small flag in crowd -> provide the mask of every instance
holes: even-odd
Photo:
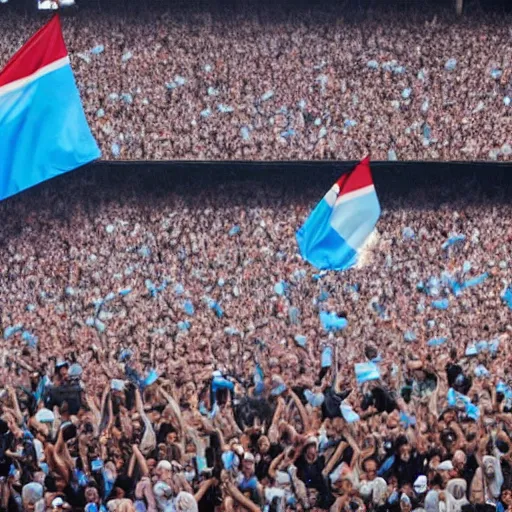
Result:
[[[14,55],[0,74],[0,199],[6,198],[46,180],[75,169],[100,157],[101,153],[87,123],[63,38],[59,16],[55,16],[43,27]]]
[[[380,215],[380,206],[374,186],[370,169],[369,158],[365,158],[354,170],[340,178],[317,205],[304,224],[297,232],[297,240],[303,258],[319,269],[334,270],[345,270],[355,265],[358,259],[358,255],[372,232]]]

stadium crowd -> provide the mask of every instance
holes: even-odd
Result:
[[[63,19],[65,37],[88,119],[106,159],[243,159],[254,160],[319,159],[356,159],[370,150],[375,160],[507,160],[511,159],[512,107],[512,55],[510,15],[486,14],[467,16],[456,22],[450,16],[400,12],[386,8],[387,12],[372,12],[362,21],[347,21],[342,1],[329,9],[293,10],[248,7],[221,16],[210,11],[180,10],[141,12],[139,16],[114,12],[97,13],[86,11]],[[44,19],[23,17],[6,11],[0,18],[0,64],[1,66],[42,23]]]
[[[125,176],[116,187],[102,186],[85,175],[1,202],[0,312],[3,337],[1,354],[0,489],[2,511],[54,510],[183,512],[204,511],[277,511],[504,512],[512,508],[512,391],[510,337],[512,332],[511,207],[505,187],[486,199],[474,183],[421,191],[395,198],[380,190],[383,211],[374,240],[360,266],[345,273],[319,273],[300,258],[293,235],[323,191],[315,178],[298,188],[288,183],[197,183],[195,188],[157,183],[150,188]]]

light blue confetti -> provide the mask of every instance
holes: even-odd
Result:
[[[101,333],[102,333],[106,330],[106,326],[105,325],[101,320],[97,319],[95,321],[95,328]]]
[[[3,337],[6,340],[12,336],[19,332],[23,330],[23,324],[20,323],[13,326],[8,327],[4,329]]]
[[[356,126],[357,125],[357,121],[350,119],[346,119],[344,122],[345,129],[346,128],[351,128]]]
[[[405,227],[403,230],[402,235],[404,239],[409,240],[414,239],[415,237],[415,233],[413,229],[409,227]]]
[[[121,289],[118,293],[119,295],[123,297],[128,295],[132,292],[132,288],[124,288],[126,289]]]
[[[179,330],[182,331],[187,331],[189,330],[191,325],[189,321],[179,321],[177,325]]]
[[[411,88],[406,88],[402,91],[401,95],[403,99],[408,99],[411,95],[412,91]]]
[[[389,149],[388,152],[388,161],[397,161],[397,155],[395,150],[393,149]]]
[[[457,65],[457,61],[455,58],[451,58],[447,60],[444,67],[445,67],[445,70],[450,71],[450,72],[455,70]]]
[[[286,138],[290,138],[296,135],[296,131],[292,128],[290,128],[280,133],[281,137]]]
[[[37,346],[38,341],[38,337],[35,335],[25,330],[22,334],[22,340],[25,341],[30,348],[36,348]]]
[[[367,67],[371,69],[375,69],[375,70],[379,69],[379,65],[377,61],[375,60],[371,60],[367,62]]]
[[[102,45],[98,45],[96,46],[90,50],[91,53],[95,55],[98,55],[104,52],[104,46]]]
[[[105,229],[108,234],[112,234],[114,232],[115,228],[114,226],[110,224],[111,225],[107,225]]]
[[[417,340],[417,336],[416,335],[413,331],[409,330],[405,332],[404,336],[404,340],[407,342],[413,342]]]
[[[105,112],[103,108],[101,108],[97,110],[96,115],[99,118],[103,118],[105,116]]]
[[[445,250],[452,246],[457,245],[462,243],[466,240],[466,236],[461,234],[457,235],[455,235],[451,237],[445,242],[442,245],[442,249]]]
[[[266,92],[261,96],[261,101],[264,102],[269,100],[274,96],[274,92],[271,90],[270,90]]]
[[[496,80],[501,78],[502,75],[502,71],[499,69],[495,69],[491,70],[491,77]]]
[[[218,318],[221,318],[223,315],[223,311],[219,304],[214,300],[210,298],[206,298],[206,302],[209,308],[215,313]]]
[[[130,51],[126,51],[122,56],[122,62],[126,62],[130,60],[133,56],[132,52]]]
[[[121,96],[121,100],[125,102],[127,104],[132,104],[133,102],[133,96],[129,93],[122,93]]]
[[[337,313],[331,312],[322,311],[320,314],[320,319],[323,329],[330,332],[333,332],[344,329],[348,324],[347,318],[338,317]]]
[[[194,315],[195,309],[191,301],[190,300],[186,300],[188,301],[185,301],[183,308],[186,314],[190,316]]]
[[[510,309],[512,310],[512,286],[509,286],[503,293],[501,297],[502,299],[509,308]]]
[[[447,310],[449,307],[449,301],[447,298],[443,298],[445,299],[436,300],[432,302],[432,307],[436,309],[443,310]]]
[[[37,308],[36,307],[34,304],[29,304],[26,306],[26,310],[29,312],[33,312],[36,311]]]
[[[183,285],[179,283],[175,285],[174,290],[175,294],[178,296],[182,295],[184,292],[185,291]]]
[[[179,75],[176,75],[174,79],[174,83],[175,83],[179,86],[184,86],[187,82],[186,78],[183,77]]]
[[[120,147],[118,143],[113,143],[111,146],[111,152],[114,157],[118,157],[120,154]]]
[[[211,116],[212,112],[210,108],[208,108],[201,111],[200,116],[204,118]]]
[[[151,249],[146,245],[144,245],[139,248],[138,253],[141,256],[146,258],[150,257],[151,253]]]
[[[432,134],[431,129],[428,124],[424,123],[423,128],[423,137],[425,141],[430,141],[431,139]]]
[[[322,350],[321,359],[321,367],[324,368],[330,368],[332,365],[332,349],[329,345]]]
[[[285,284],[282,280],[274,285],[274,291],[277,295],[281,296],[285,295],[285,291],[286,289]]]
[[[463,273],[468,273],[471,269],[472,267],[470,262],[469,261],[465,261],[463,265]]]
[[[210,86],[207,91],[207,94],[210,96],[217,96],[219,95],[219,91],[213,87]]]
[[[313,274],[312,278],[314,281],[318,281],[327,275],[327,271],[321,271],[320,273],[314,274]]]
[[[447,341],[447,338],[445,337],[442,337],[438,338],[431,338],[427,343],[428,346],[433,347],[439,346],[443,344]]]
[[[243,140],[247,141],[250,137],[250,133],[249,129],[245,126],[243,126],[240,131],[240,134]]]
[[[237,224],[230,229],[229,233],[229,236],[234,236],[240,233],[240,228]]]
[[[468,280],[463,283],[463,289],[466,289],[480,284],[486,280],[489,276],[490,275],[486,272],[474,278]]]
[[[303,335],[295,335],[294,339],[297,344],[298,345],[303,348],[305,348],[307,341],[307,337]]]
[[[234,111],[233,107],[222,104],[220,104],[217,106],[217,110],[221,113],[230,113]]]

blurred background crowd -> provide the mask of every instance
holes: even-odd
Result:
[[[90,125],[106,159],[152,160],[179,159],[244,159],[248,160],[325,159],[357,159],[369,151],[376,160],[511,160],[512,104],[512,50],[511,15],[495,10],[486,13],[476,9],[456,21],[451,10],[409,3],[376,6],[355,20],[345,2],[324,2],[296,9],[279,2],[244,2],[233,9],[193,8],[196,2],[166,9],[151,8],[138,11],[116,8],[100,12],[80,9],[63,21],[65,37]],[[0,17],[0,67],[43,22],[43,17],[26,17],[6,9]]]

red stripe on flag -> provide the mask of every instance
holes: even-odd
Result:
[[[370,166],[370,161],[369,157],[366,157],[350,172],[340,177],[337,183],[339,187],[339,191],[338,196],[349,193],[368,186],[373,185],[373,181]]]
[[[30,38],[21,48],[9,61],[5,67],[0,73],[0,87],[31,75],[40,69],[68,55],[63,38],[59,16],[55,15],[52,19]]]

